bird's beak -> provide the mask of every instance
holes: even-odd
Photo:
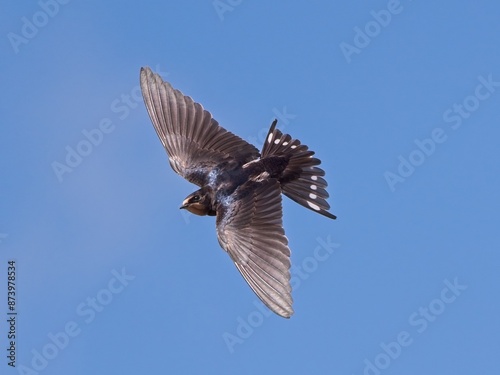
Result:
[[[187,209],[188,205],[188,199],[186,199],[182,202],[182,207],[181,205],[180,209]]]

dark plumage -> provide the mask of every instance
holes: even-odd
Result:
[[[282,134],[276,127],[276,119],[272,124],[261,153],[252,145],[221,127],[203,107],[171,86],[148,68],[142,68],[140,75],[141,88],[147,109],[155,129],[168,155],[172,168],[184,178],[201,187],[183,201],[181,208],[198,215],[216,216],[216,226],[219,243],[230,256],[239,271],[256,294],[270,309],[280,316],[288,318],[293,314],[290,280],[290,252],[282,224],[281,192],[303,206],[332,219],[336,218],[329,210],[327,187],[323,170],[319,168],[320,160],[313,157],[315,153],[287,134]]]

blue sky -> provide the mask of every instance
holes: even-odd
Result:
[[[128,4],[43,0],[37,3],[6,3],[0,15],[1,82],[0,193],[0,343],[3,353],[7,347],[6,261],[15,259],[17,268],[16,366],[11,368],[2,354],[1,374],[201,374],[446,374],[497,373],[500,329],[498,226],[500,179],[498,148],[500,116],[500,7],[498,3],[391,1],[361,2],[288,2],[284,4],[231,0]],[[213,218],[182,214],[177,207],[195,187],[171,171],[166,156],[150,122],[138,91],[139,67],[149,66],[210,111],[222,126],[261,147],[264,133],[275,116],[281,128],[316,151],[327,174],[332,210],[339,218],[333,222],[284,198],[284,224],[292,252],[295,315],[289,321],[267,313],[217,243]]]

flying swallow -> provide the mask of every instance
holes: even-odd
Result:
[[[174,171],[201,188],[185,198],[180,208],[197,215],[216,216],[216,228],[219,244],[229,255],[239,271],[251,288],[267,307],[280,316],[288,318],[293,314],[290,278],[290,251],[282,224],[281,193],[303,206],[332,219],[337,218],[329,210],[327,187],[323,170],[319,168],[320,161],[307,146],[276,128],[277,120],[272,123],[261,152],[249,143],[221,127],[209,112],[191,98],[184,95],[147,68],[141,68],[140,82],[145,105],[158,136],[167,152],[170,164]]]

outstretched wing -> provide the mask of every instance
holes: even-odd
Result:
[[[154,74],[148,67],[141,68],[140,80],[143,97],[150,117],[157,133],[168,154],[169,160],[172,167],[176,172],[191,182],[201,186],[205,184],[207,175],[213,167],[223,161],[231,158],[243,164],[259,157],[259,153],[256,148],[242,139],[221,127],[202,106],[172,87],[168,82],[164,82],[158,74]]]
[[[223,249],[227,251],[241,274],[258,297],[273,311],[280,316],[288,318],[293,314],[290,278],[290,252],[282,224],[281,190],[279,182],[275,179],[258,182],[248,181],[237,189],[226,201],[221,203],[217,209],[217,230],[219,242]]]

